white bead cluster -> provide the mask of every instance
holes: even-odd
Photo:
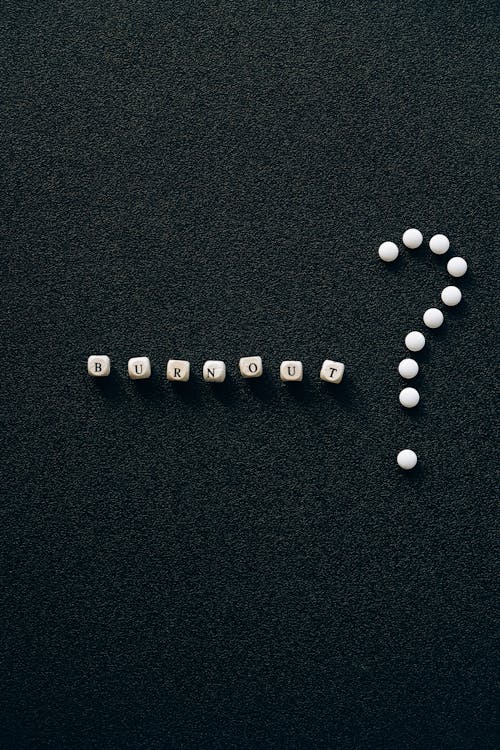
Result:
[[[186,360],[171,359],[167,361],[166,372],[167,381],[176,382],[189,382],[191,370],[190,362]],[[322,381],[333,384],[340,384],[343,378],[345,370],[344,363],[328,359],[323,362],[320,371],[319,376]],[[239,359],[239,371],[242,378],[249,379],[262,377],[264,371],[263,362],[261,356],[249,356]],[[128,359],[128,374],[131,379],[135,380],[150,379],[152,371],[151,363],[148,357],[142,356]],[[204,381],[212,383],[220,383],[226,380],[226,365],[223,361],[215,360],[206,360],[203,365],[202,372]],[[89,355],[87,362],[87,373],[93,377],[108,377],[111,372],[111,361],[108,355]],[[281,363],[279,372],[280,380],[284,382],[302,382],[304,370],[302,361],[292,360],[286,360]]]
[[[436,307],[430,307],[423,313],[423,322],[427,329],[437,329],[441,327],[444,321],[443,311]],[[462,298],[462,293],[456,285],[448,285],[441,291],[441,300],[446,307],[453,307],[459,304]],[[413,358],[405,358],[398,364],[398,372],[403,379],[412,379],[416,377],[419,371],[419,364]],[[384,262],[392,262],[398,258],[400,251],[397,244],[391,241],[385,241],[378,247],[378,255]],[[448,252],[450,245],[448,237],[443,234],[434,234],[429,241],[429,249],[436,255],[443,255]],[[417,406],[420,400],[420,394],[416,388],[406,387],[400,392],[399,397],[400,404],[406,408],[413,408]],[[405,338],[406,348],[411,352],[419,352],[424,348],[426,340],[424,334],[416,330],[408,333]],[[420,247],[423,241],[423,235],[418,229],[410,228],[403,233],[402,242],[405,247],[412,250]],[[467,262],[460,257],[455,257],[448,260],[447,269],[449,275],[455,278],[461,278],[468,270]],[[412,450],[406,449],[399,452],[397,462],[401,468],[406,470],[414,468],[417,463],[417,456]]]

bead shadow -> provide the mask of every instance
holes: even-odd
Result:
[[[420,387],[414,386],[419,390],[420,396],[420,400],[418,404],[414,407],[409,408],[404,406],[400,404],[398,399],[397,404],[399,408],[402,415],[406,418],[410,419],[414,423],[418,423],[427,416],[427,410],[423,401],[424,400],[422,394]]]
[[[251,394],[257,397],[264,402],[271,402],[277,399],[276,383],[274,379],[271,378],[270,373],[265,370],[264,371],[261,377],[255,378],[244,378],[243,386],[246,387]]]
[[[110,401],[121,401],[125,394],[124,385],[122,380],[112,365],[109,376],[100,378],[96,377],[90,378],[93,387],[105,398]]]
[[[386,266],[386,270],[392,273],[399,273],[405,265],[405,258],[404,254],[401,250],[398,256],[394,261],[386,262],[382,261],[383,265]]]
[[[422,321],[422,331],[426,339],[426,343],[422,350],[415,352],[408,350],[404,344],[404,338],[403,341],[403,350],[401,359],[408,358],[415,359],[419,365],[428,364],[432,356],[432,346],[428,346],[430,342],[432,345],[432,339],[429,338],[429,329],[426,328]]]
[[[207,392],[215,399],[226,406],[234,406],[238,397],[238,392],[234,378],[228,373],[226,373],[226,377],[224,381],[220,383],[212,382],[207,382],[206,385]]]
[[[462,291],[476,289],[477,283],[473,272],[468,269],[464,276],[460,277],[452,277],[448,275],[448,277],[450,280],[449,284],[457,285]],[[461,302],[458,307],[463,303]]]
[[[162,386],[162,379],[159,372],[152,368],[151,378],[145,379],[131,380],[132,386],[136,392],[149,401],[160,403],[165,402],[166,396],[165,392]]]
[[[402,469],[401,467],[397,467],[401,476],[402,481],[409,482],[412,484],[421,484],[423,479],[425,478],[425,467],[422,463],[417,451],[417,458],[418,458],[416,466],[413,469],[409,470]]]
[[[350,375],[345,373],[340,384],[329,383],[325,381],[320,381],[320,396],[326,396],[330,398],[340,405],[347,409],[352,409],[354,405],[358,409],[361,405],[361,400],[355,384]]]
[[[184,403],[191,404],[199,403],[203,396],[200,385],[200,381],[197,375],[191,371],[189,379],[187,382],[183,382],[167,381],[169,386],[171,386],[173,394]]]
[[[314,400],[316,393],[310,378],[307,373],[304,372],[302,381],[280,381],[281,385],[280,391],[282,395],[300,403],[308,403]]]
[[[457,306],[446,307],[446,314],[449,316],[450,320],[455,320],[460,319],[466,316],[469,312],[469,305],[467,300],[463,296],[462,299]]]

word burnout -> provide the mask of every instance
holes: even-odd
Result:
[[[169,359],[165,370],[167,380],[174,382],[186,382],[190,379],[191,367],[190,362],[185,360]],[[203,363],[202,373],[204,381],[211,383],[220,383],[225,381],[227,372],[225,362],[218,360],[208,360]],[[261,356],[250,356],[239,359],[239,370],[241,377],[249,379],[262,377],[264,371],[263,362]],[[343,380],[345,366],[342,362],[326,359],[322,364],[319,375],[321,380],[329,383],[338,384]],[[144,356],[128,359],[128,376],[134,380],[150,379],[152,371],[150,359]],[[294,360],[286,360],[281,363],[279,372],[280,378],[283,382],[302,382],[304,374],[303,362]],[[87,368],[88,374],[93,377],[108,377],[111,372],[111,361],[108,355],[92,355],[88,357]]]

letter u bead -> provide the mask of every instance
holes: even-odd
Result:
[[[281,381],[286,382],[299,382],[303,380],[303,365],[301,361],[283,361],[280,366],[280,377]]]

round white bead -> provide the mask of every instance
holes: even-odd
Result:
[[[406,387],[400,392],[399,396],[399,400],[402,406],[409,408],[414,408],[419,403],[420,397],[419,392],[414,388],[410,387]]]
[[[447,266],[447,270],[449,274],[453,277],[458,278],[463,276],[467,271],[468,266],[466,260],[460,257],[454,257],[449,260]]]
[[[380,258],[386,262],[391,262],[395,260],[399,255],[399,251],[397,245],[393,242],[387,241],[382,243],[379,247],[378,252]]]
[[[402,237],[403,244],[410,249],[416,249],[422,244],[423,240],[423,235],[419,230],[414,228],[410,228],[405,231]]]
[[[444,288],[441,293],[441,298],[443,303],[448,306],[452,307],[458,305],[462,298],[461,292],[459,288],[451,285]]]
[[[405,344],[408,349],[413,352],[421,351],[425,345],[425,337],[421,332],[417,331],[410,331],[405,338]]]
[[[417,456],[415,452],[409,449],[404,449],[398,453],[397,458],[397,462],[400,468],[407,470],[413,469],[417,463]]]
[[[448,251],[449,247],[449,239],[445,235],[441,234],[436,234],[431,238],[429,242],[429,246],[432,252],[438,255],[444,254]]]
[[[440,327],[443,323],[444,319],[443,313],[437,308],[430,308],[426,310],[423,316],[423,321],[426,326],[431,329],[435,329]]]
[[[419,372],[419,368],[418,364],[414,359],[410,358],[405,358],[400,362],[398,367],[398,371],[401,376],[406,379],[411,379],[415,377]]]

